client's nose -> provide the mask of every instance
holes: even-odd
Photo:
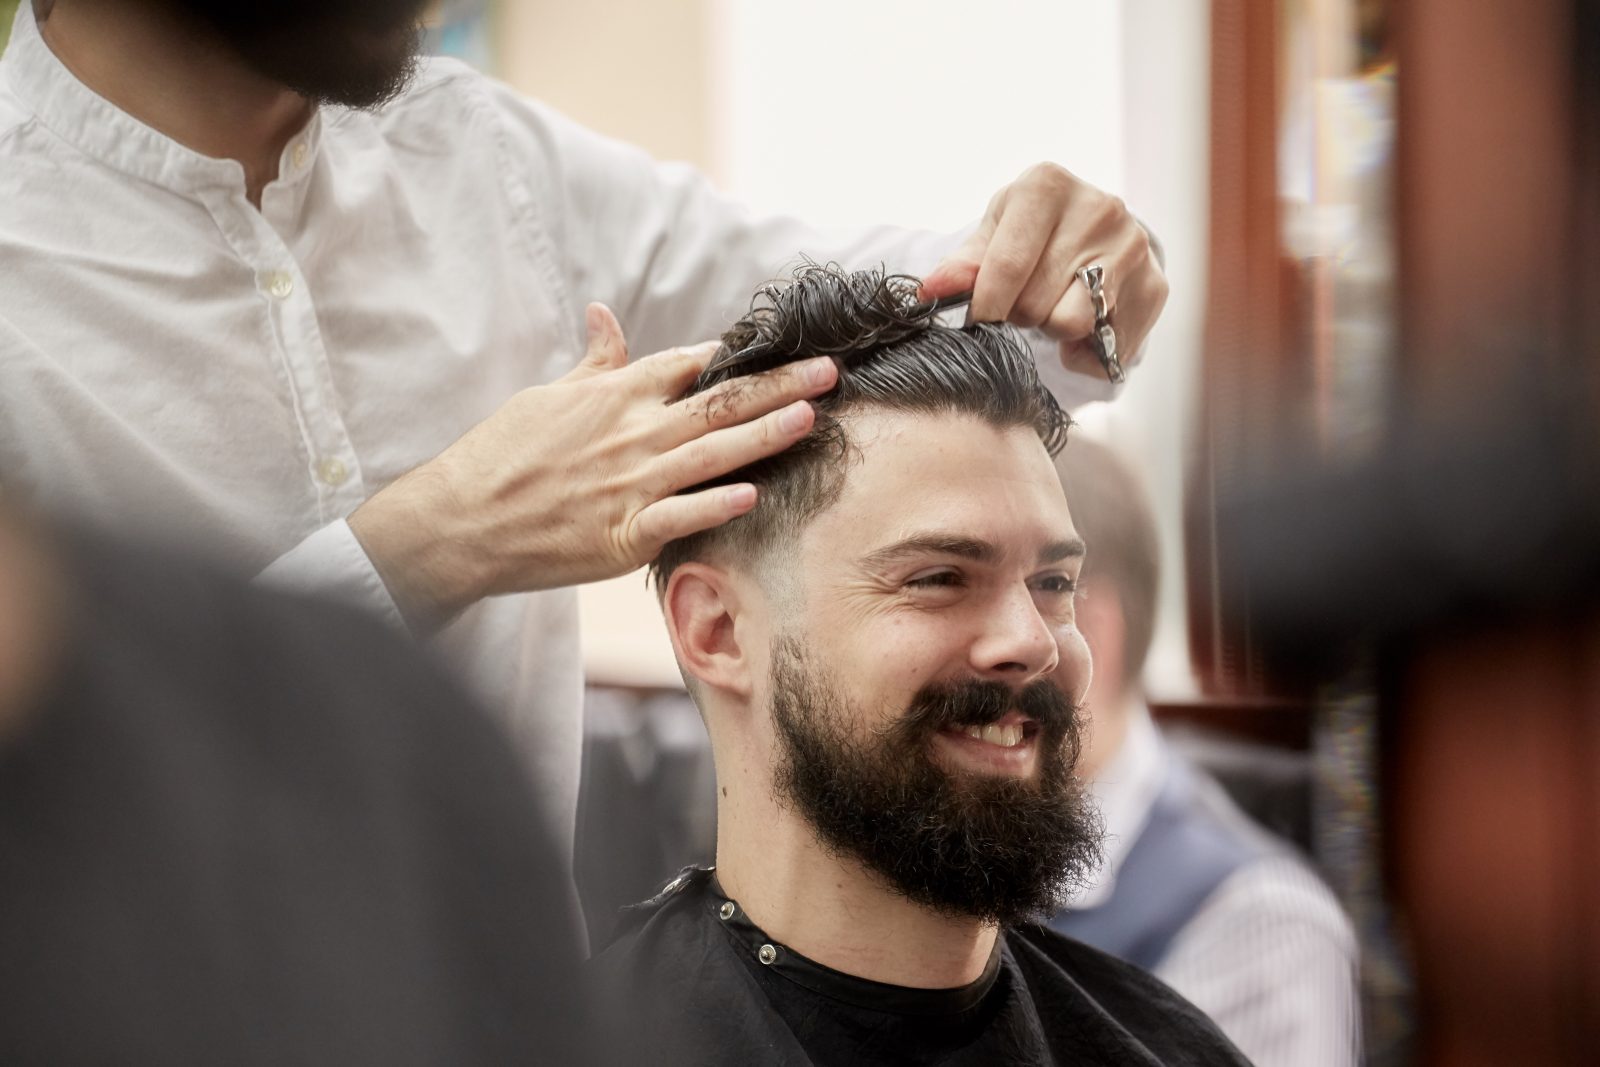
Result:
[[[1055,632],[1040,612],[1027,586],[1019,585],[1015,591],[997,599],[986,613],[970,650],[970,666],[980,677],[1016,686],[1024,685],[1054,671],[1059,663],[1060,651]]]

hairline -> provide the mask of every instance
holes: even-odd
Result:
[[[1059,451],[1052,453],[1048,442],[1035,426],[1024,420],[997,418],[987,411],[948,403],[925,405],[913,402],[905,403],[875,397],[852,399],[843,407],[827,412],[828,417],[839,427],[843,449],[840,466],[824,474],[837,479],[821,504],[804,515],[789,516],[777,521],[789,525],[789,531],[797,539],[843,498],[851,464],[859,465],[863,461],[862,444],[850,431],[850,424],[863,414],[914,415],[973,420],[998,430],[1027,430],[1052,461]],[[697,562],[728,568],[741,566],[759,576],[766,570],[774,547],[781,539],[771,538],[761,547],[739,547],[724,536],[726,524],[687,536],[712,535],[702,552],[679,561],[670,572],[663,572],[650,565],[658,600],[663,600],[672,577],[683,564]],[[759,489],[755,509],[767,504]],[[786,592],[793,594],[792,582],[785,581]],[[763,588],[771,591],[772,581],[762,581]]]

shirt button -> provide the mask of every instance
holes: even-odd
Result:
[[[721,906],[719,910],[719,915],[721,919],[725,921],[731,919],[736,911],[736,905],[731,901],[725,901]]]
[[[293,278],[286,272],[271,272],[265,277],[266,289],[270,296],[279,300],[285,299],[292,294],[294,287]]]
[[[291,156],[293,164],[296,168],[303,168],[306,164],[309,157],[309,150],[305,142],[301,141],[296,143],[291,150]]]
[[[339,459],[330,457],[321,461],[318,467],[318,478],[331,487],[336,487],[342,484],[348,477],[348,471],[345,465]]]
[[[776,959],[777,955],[777,951],[773,945],[769,944],[763,944],[758,951],[758,959],[764,965],[771,965]]]

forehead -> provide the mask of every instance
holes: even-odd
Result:
[[[1007,552],[1032,555],[1040,546],[1076,536],[1070,514],[1052,461],[1036,435],[1026,427],[998,428],[968,414],[867,411],[849,415],[849,433],[855,446],[840,499],[815,519],[806,532],[803,543],[834,558],[867,553],[914,533],[937,531],[988,541]]]

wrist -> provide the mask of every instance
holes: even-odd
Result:
[[[468,551],[465,536],[450,527],[460,518],[437,474],[426,465],[406,474],[362,504],[348,519],[349,525],[409,627],[419,635],[431,634],[484,595],[475,553]]]

